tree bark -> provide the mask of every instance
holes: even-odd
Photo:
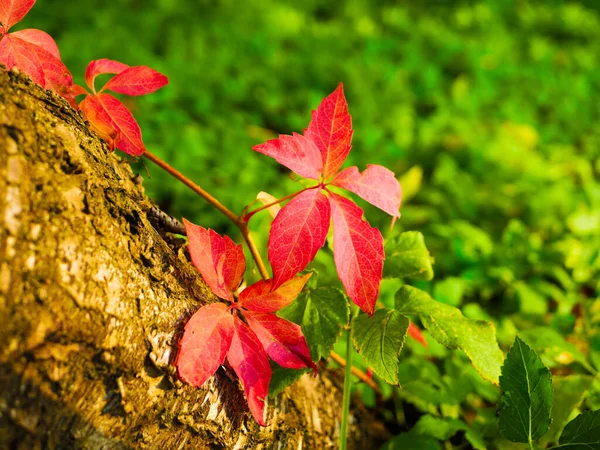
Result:
[[[260,428],[249,414],[238,382],[221,369],[201,390],[179,382],[173,364],[179,334],[188,317],[201,305],[216,301],[176,241],[165,240],[152,225],[148,215],[153,206],[128,166],[92,133],[78,112],[52,92],[41,89],[24,76],[0,69],[0,448],[65,448],[100,449],[145,448],[170,449],[241,448],[336,448],[341,410],[341,374],[322,370],[319,377],[306,376],[268,403],[268,427]],[[351,448],[374,449],[386,434],[372,414],[356,405],[351,412]]]

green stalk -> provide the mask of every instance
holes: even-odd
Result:
[[[340,450],[346,450],[347,446],[347,436],[349,412],[350,398],[352,383],[352,360],[353,348],[351,340],[351,330],[349,329],[347,333],[346,346],[347,344],[346,355],[346,364],[344,378],[343,403],[342,408],[342,418],[340,432]]]

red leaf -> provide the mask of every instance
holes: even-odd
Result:
[[[428,345],[426,340],[421,331],[414,323],[410,322],[409,326],[408,331],[409,336],[418,342],[425,348],[427,349]]]
[[[23,18],[35,4],[35,0],[0,0],[0,24],[2,24],[6,32],[14,25],[23,19]]]
[[[148,67],[140,66],[127,68],[119,73],[108,82],[101,90],[110,90],[118,93],[135,96],[149,94],[168,84],[168,80],[166,76]]]
[[[292,303],[302,290],[312,273],[295,277],[281,285],[277,289],[272,291],[273,279],[259,281],[243,290],[240,294],[239,299],[240,306],[249,310],[260,312],[275,312]]]
[[[16,37],[39,47],[43,49],[49,53],[57,59],[61,59],[58,47],[56,43],[52,37],[48,34],[40,30],[36,29],[26,29],[12,33],[11,32],[11,36]]]
[[[215,303],[200,308],[190,319],[185,326],[184,333],[179,343],[180,350],[175,364],[181,379],[194,386],[201,387],[215,372],[223,363],[231,345],[234,333],[233,317],[228,310],[227,306],[221,303]]]
[[[41,63],[39,60],[36,46],[20,39],[16,38],[8,34],[3,36],[0,41],[0,63],[4,64],[7,70],[17,67],[23,72],[31,77],[34,82],[45,88],[45,78]]]
[[[110,116],[98,101],[95,96],[89,96],[82,100],[79,106],[86,118],[90,123],[91,127],[98,135],[101,139],[108,143],[111,150],[115,150],[116,146],[117,131]]]
[[[237,245],[227,236],[221,236],[212,230],[201,227],[183,219],[189,243],[189,251],[193,262],[207,284],[216,295],[227,300],[233,301],[232,293],[238,286],[243,276],[246,266],[242,245]]]
[[[323,162],[320,151],[314,143],[309,139],[294,132],[292,136],[286,135],[280,135],[278,139],[272,139],[261,145],[254,146],[253,150],[272,157],[281,164],[287,167],[297,174],[310,179],[319,179],[323,169]]]
[[[31,77],[33,81],[45,88],[54,90],[68,100],[72,106],[77,107],[72,90],[73,85],[71,73],[60,60],[57,47],[53,39],[41,30],[29,29],[5,35],[0,38],[0,61],[9,69],[16,67]]]
[[[88,93],[84,87],[77,85],[74,84],[72,90],[73,95],[77,96],[80,95],[88,95]]]
[[[353,132],[351,117],[348,112],[348,106],[344,95],[342,82],[336,89],[336,90],[322,101],[318,108],[312,114],[312,119],[304,135],[316,144],[321,153],[324,167],[323,172],[326,179],[334,175],[338,172],[346,158],[351,148],[351,141]]]
[[[245,396],[248,402],[249,408],[256,421],[262,426],[266,426],[264,418],[264,401],[268,393],[268,388],[272,372],[269,364],[268,357],[260,341],[254,332],[236,316],[234,318],[234,327],[235,331],[229,352],[227,356],[227,360],[243,384]]]
[[[44,87],[55,91],[69,101],[72,107],[77,107],[77,105],[73,91],[73,81],[71,73],[61,61],[45,50],[37,45],[33,45],[39,59],[45,79],[45,83]]]
[[[250,327],[254,332],[260,341],[269,356],[282,367],[298,369],[301,368],[312,368],[315,375],[317,374],[317,368],[311,358],[310,352],[300,326],[284,319],[280,318],[273,314],[249,311],[244,311],[243,313]]]
[[[349,297],[364,311],[370,315],[373,314],[379,291],[379,287],[382,276],[384,253],[382,236],[378,229],[372,227],[362,218],[363,210],[351,201],[336,194],[330,193],[330,200],[334,230],[334,259],[339,277],[343,284]]]
[[[305,191],[293,198],[278,214],[272,224],[270,232],[268,247],[268,254],[273,270],[274,276],[273,289],[276,289],[306,267],[314,258],[319,248],[324,245],[330,222],[330,207],[326,197],[320,188]]]
[[[332,184],[336,186],[344,188],[358,195],[365,200],[394,217],[400,217],[399,211],[401,200],[401,187],[393,172],[386,168],[378,165],[367,164],[367,169],[360,174],[357,167],[351,167],[343,170],[333,179]]]
[[[111,149],[118,148],[128,154],[134,156],[140,156],[145,152],[145,148],[142,139],[141,131],[133,116],[125,106],[118,100],[109,94],[99,94],[94,96],[90,96],[80,103],[80,107],[84,112],[86,117],[100,137],[109,143]]]
[[[101,59],[92,61],[88,64],[85,75],[85,79],[86,83],[91,90],[95,93],[94,83],[97,76],[103,74],[118,74],[125,70],[129,68],[129,66],[120,62],[112,60],[106,59]]]

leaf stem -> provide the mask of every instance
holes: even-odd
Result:
[[[238,216],[226,207],[210,194],[171,166],[155,155],[146,150],[146,152],[142,155],[148,159],[175,178],[184,184],[197,194],[206,200],[206,201],[217,209],[235,224],[238,225],[239,220]]]
[[[364,372],[350,364],[352,374],[358,378],[358,379],[366,384],[379,394],[381,394],[381,390],[375,381],[364,373]],[[330,355],[331,359],[341,366],[345,368],[347,364],[346,360],[335,352],[331,351]]]
[[[247,212],[241,217],[248,222],[252,216],[257,213],[264,210],[268,209],[270,207],[291,199],[303,192],[307,190],[313,189],[319,187],[319,185],[311,187],[305,188],[301,190],[287,195],[270,203],[257,208],[249,212]]]
[[[259,252],[249,229],[247,221],[239,220],[236,224],[245,240],[251,254],[255,262],[263,280],[269,279],[269,274],[264,263],[263,262]]]
[[[193,191],[204,199],[223,214],[234,224],[238,227],[243,237],[263,279],[269,279],[269,274],[257,248],[249,229],[247,220],[243,217],[239,217],[210,194],[157,156],[148,151],[142,155],[172,176],[184,184]]]
[[[339,446],[340,450],[347,450],[347,436],[348,426],[349,410],[352,379],[352,353],[353,349],[351,339],[351,333],[349,329],[347,332],[346,347],[346,364],[344,378],[343,403],[342,408],[342,417],[340,431],[340,444]]]

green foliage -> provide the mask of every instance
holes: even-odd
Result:
[[[415,279],[430,280],[433,278],[432,259],[425,245],[424,239],[422,234],[418,232],[405,232],[387,241],[385,245],[386,262],[384,266],[384,277],[399,278],[407,277]]]
[[[556,443],[561,432],[573,412],[582,402],[592,384],[593,378],[585,375],[569,375],[560,377],[556,376],[552,376],[553,403],[550,427],[547,434],[541,439],[541,443]]]
[[[272,372],[272,376],[269,385],[269,397],[274,398],[286,388],[298,380],[303,375],[311,371],[307,369],[292,369],[284,368],[274,363],[271,364]]]
[[[375,312],[374,316],[370,317],[366,314],[361,314],[355,318],[352,324],[352,338],[354,345],[365,361],[382,379],[391,384],[398,384],[398,358],[403,346],[409,324],[409,320],[394,309],[380,309]]]
[[[493,324],[485,321],[468,319],[456,308],[435,301],[427,293],[410,286],[402,286],[396,295],[396,309],[403,314],[410,315],[417,315],[436,340],[448,348],[463,350],[483,377],[495,383],[498,382],[503,355],[497,344],[495,330]]]
[[[595,450],[600,449],[600,410],[590,412],[585,412],[579,415],[573,420],[566,425],[559,440],[560,445],[556,448],[565,448],[571,450]]]
[[[548,430],[551,418],[552,398],[552,384],[549,370],[545,367],[539,357],[530,347],[517,337],[505,360],[500,379],[500,386],[503,392],[498,424],[500,431],[505,438],[511,441],[529,443],[542,437]]]
[[[434,417],[430,415],[426,415],[421,417],[414,427],[414,432],[421,435],[434,437],[435,439],[444,441],[450,438],[460,430],[466,431],[467,427],[465,423],[456,419],[442,419]]]
[[[278,312],[279,316],[301,325],[304,334],[310,349],[313,360],[317,361],[322,358],[328,356],[341,332],[348,322],[349,316],[348,301],[340,289],[325,287],[315,289],[307,289],[294,303]]]

